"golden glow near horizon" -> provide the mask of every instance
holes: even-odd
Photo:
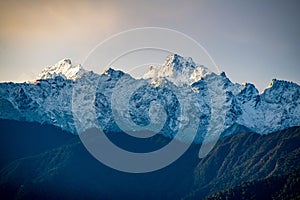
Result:
[[[93,45],[103,38],[108,37],[111,33],[115,32],[118,25],[119,13],[118,7],[111,1],[61,1],[57,0],[49,1],[19,1],[14,0],[10,1],[0,2],[0,82],[12,81],[17,82],[21,82],[34,79],[44,67],[54,64],[59,60],[66,57],[72,57],[81,58],[77,54],[84,56]],[[80,62],[80,60],[75,60],[75,62]],[[75,52],[79,50],[79,53]]]
[[[0,13],[0,34],[2,38],[16,37],[17,39],[20,37],[27,37],[31,38],[36,37],[41,37],[45,39],[49,37],[62,36],[67,36],[73,34],[82,34],[88,36],[89,32],[93,32],[104,31],[108,29],[112,29],[116,23],[118,11],[111,1],[99,1],[96,5],[88,1],[59,1],[56,0],[52,1],[11,1],[1,2]]]

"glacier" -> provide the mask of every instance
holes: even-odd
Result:
[[[300,126],[300,86],[292,82],[281,80],[273,79],[267,88],[260,94],[253,84],[249,83],[241,84],[231,82],[224,72],[219,74],[212,72],[202,65],[197,64],[190,58],[185,58],[172,53],[161,66],[150,66],[148,72],[140,79],[136,79],[121,71],[108,68],[101,74],[86,70],[80,65],[73,65],[70,59],[64,59],[52,66],[45,68],[36,80],[23,83],[0,83],[0,118],[42,123],[43,124],[51,124],[72,133],[77,134],[89,128],[96,126],[107,132],[117,132],[123,130],[115,119],[114,108],[118,102],[122,105],[123,101],[122,96],[128,96],[128,108],[118,107],[119,117],[125,119],[141,127],[146,127],[152,124],[154,128],[159,126],[159,133],[171,138],[175,137],[182,126],[192,127],[197,131],[195,137],[191,137],[187,131],[181,140],[192,140],[196,143],[202,142],[207,134],[216,135],[223,133],[227,135],[233,134],[239,130],[237,126],[244,127],[243,130],[264,134],[294,126]],[[186,106],[190,113],[190,117],[182,116],[181,111],[180,98],[191,104]],[[126,94],[126,89],[129,89],[129,84],[142,86],[129,93],[131,95]],[[114,93],[118,87],[123,88],[125,93]],[[195,106],[199,109],[199,113],[193,112]],[[74,118],[74,110],[78,111],[78,116]],[[74,97],[81,101],[74,104]],[[183,92],[186,87],[190,88],[187,93]],[[73,96],[75,87],[78,96]],[[78,124],[77,119],[82,120]],[[119,95],[117,99],[113,96]],[[185,99],[188,95],[190,99]]]

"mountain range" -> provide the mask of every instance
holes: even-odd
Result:
[[[197,64],[191,59],[172,53],[161,66],[150,66],[148,72],[141,78],[137,79],[119,70],[108,68],[101,74],[86,70],[80,65],[73,65],[69,59],[64,59],[52,66],[46,67],[35,80],[22,83],[0,83],[0,199],[156,199],[299,199],[300,149],[300,86],[292,82],[274,79],[261,94],[252,83],[239,84],[231,82],[224,72],[214,73],[202,65]],[[85,148],[77,134],[96,127],[100,129],[115,145],[132,152],[147,152],[162,148],[175,138],[180,143],[192,142],[190,147],[179,159],[164,168],[149,173],[127,173],[110,168],[95,159]],[[126,130],[139,130],[139,128],[153,130],[159,134],[146,138],[127,137]],[[199,156],[199,150],[203,144],[209,144],[215,141],[216,145],[203,157]],[[186,131],[182,127],[191,128]]]
[[[300,86],[295,83],[286,81],[273,79],[264,91],[260,94],[253,84],[249,83],[241,84],[231,82],[224,72],[217,74],[211,71],[204,66],[197,64],[190,58],[184,58],[176,54],[172,54],[166,58],[165,62],[160,66],[150,66],[148,72],[140,79],[135,79],[128,74],[111,68],[106,69],[102,75],[86,70],[80,65],[73,65],[69,59],[62,60],[53,66],[45,68],[36,80],[26,83],[0,83],[0,101],[1,109],[0,118],[42,123],[54,125],[66,131],[76,134],[93,127],[99,127],[103,130],[110,131],[120,131],[119,125],[115,120],[114,108],[119,101],[118,113],[122,118],[131,120],[139,126],[149,125],[157,117],[160,122],[162,114],[155,110],[149,114],[151,106],[155,101],[161,104],[166,113],[166,121],[159,133],[171,138],[178,132],[180,126],[197,123],[194,128],[197,132],[195,137],[189,136],[190,132],[184,133],[182,140],[192,140],[196,143],[201,143],[207,135],[218,135],[222,133],[228,135],[236,133],[240,129],[231,127],[245,127],[253,132],[264,134],[291,127],[300,125]],[[188,115],[192,115],[191,111],[186,115],[187,119],[180,119],[183,106],[188,110],[196,110],[194,103],[199,111],[193,115],[199,120],[194,121]],[[131,85],[141,85],[130,92],[131,97],[127,95]],[[190,96],[183,92],[186,85],[189,87]],[[94,104],[87,108],[82,101],[89,98],[86,104]],[[128,102],[129,110],[124,108],[124,102]],[[189,102],[182,105],[181,98]],[[90,112],[94,112],[95,117],[91,117]]]

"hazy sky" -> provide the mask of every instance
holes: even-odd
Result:
[[[283,0],[277,1],[254,0],[248,1],[219,0],[195,1],[111,1],[58,1],[54,0],[48,1],[0,1],[0,81],[23,81],[35,78],[42,69],[64,58],[69,58],[76,63],[81,63],[90,50],[97,44],[113,34],[132,28],[147,26],[156,26],[174,29],[182,32],[192,37],[204,46],[222,71],[226,71],[228,77],[234,82],[253,82],[261,91],[269,83],[272,78],[284,79],[300,83],[300,11],[300,1]]]

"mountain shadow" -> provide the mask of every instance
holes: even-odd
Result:
[[[211,197],[218,192],[223,195],[222,191],[227,189],[242,197],[243,191],[254,193],[253,197],[259,198],[261,179],[271,183],[276,181],[282,185],[267,184],[270,192],[278,188],[285,189],[286,178],[276,179],[276,177],[289,177],[293,173],[293,189],[287,189],[277,195],[279,197],[291,195],[296,195],[294,188],[298,185],[300,160],[300,127],[294,127],[265,135],[261,135],[254,133],[241,133],[221,138],[211,152],[203,159],[198,158],[200,146],[193,143],[180,159],[168,166],[155,172],[136,174],[117,171],[102,164],[89,154],[77,136],[70,134],[52,126],[5,120],[0,120],[1,134],[1,159],[0,182],[0,199],[84,199],[179,199],[183,198],[190,199],[202,199],[206,197]],[[107,133],[110,139],[120,147],[137,152],[142,152],[159,148],[169,143],[170,139],[160,135],[147,139],[138,145],[139,141],[135,140],[120,133]],[[234,187],[239,187],[244,183],[255,183],[248,189],[242,190],[242,194]]]

